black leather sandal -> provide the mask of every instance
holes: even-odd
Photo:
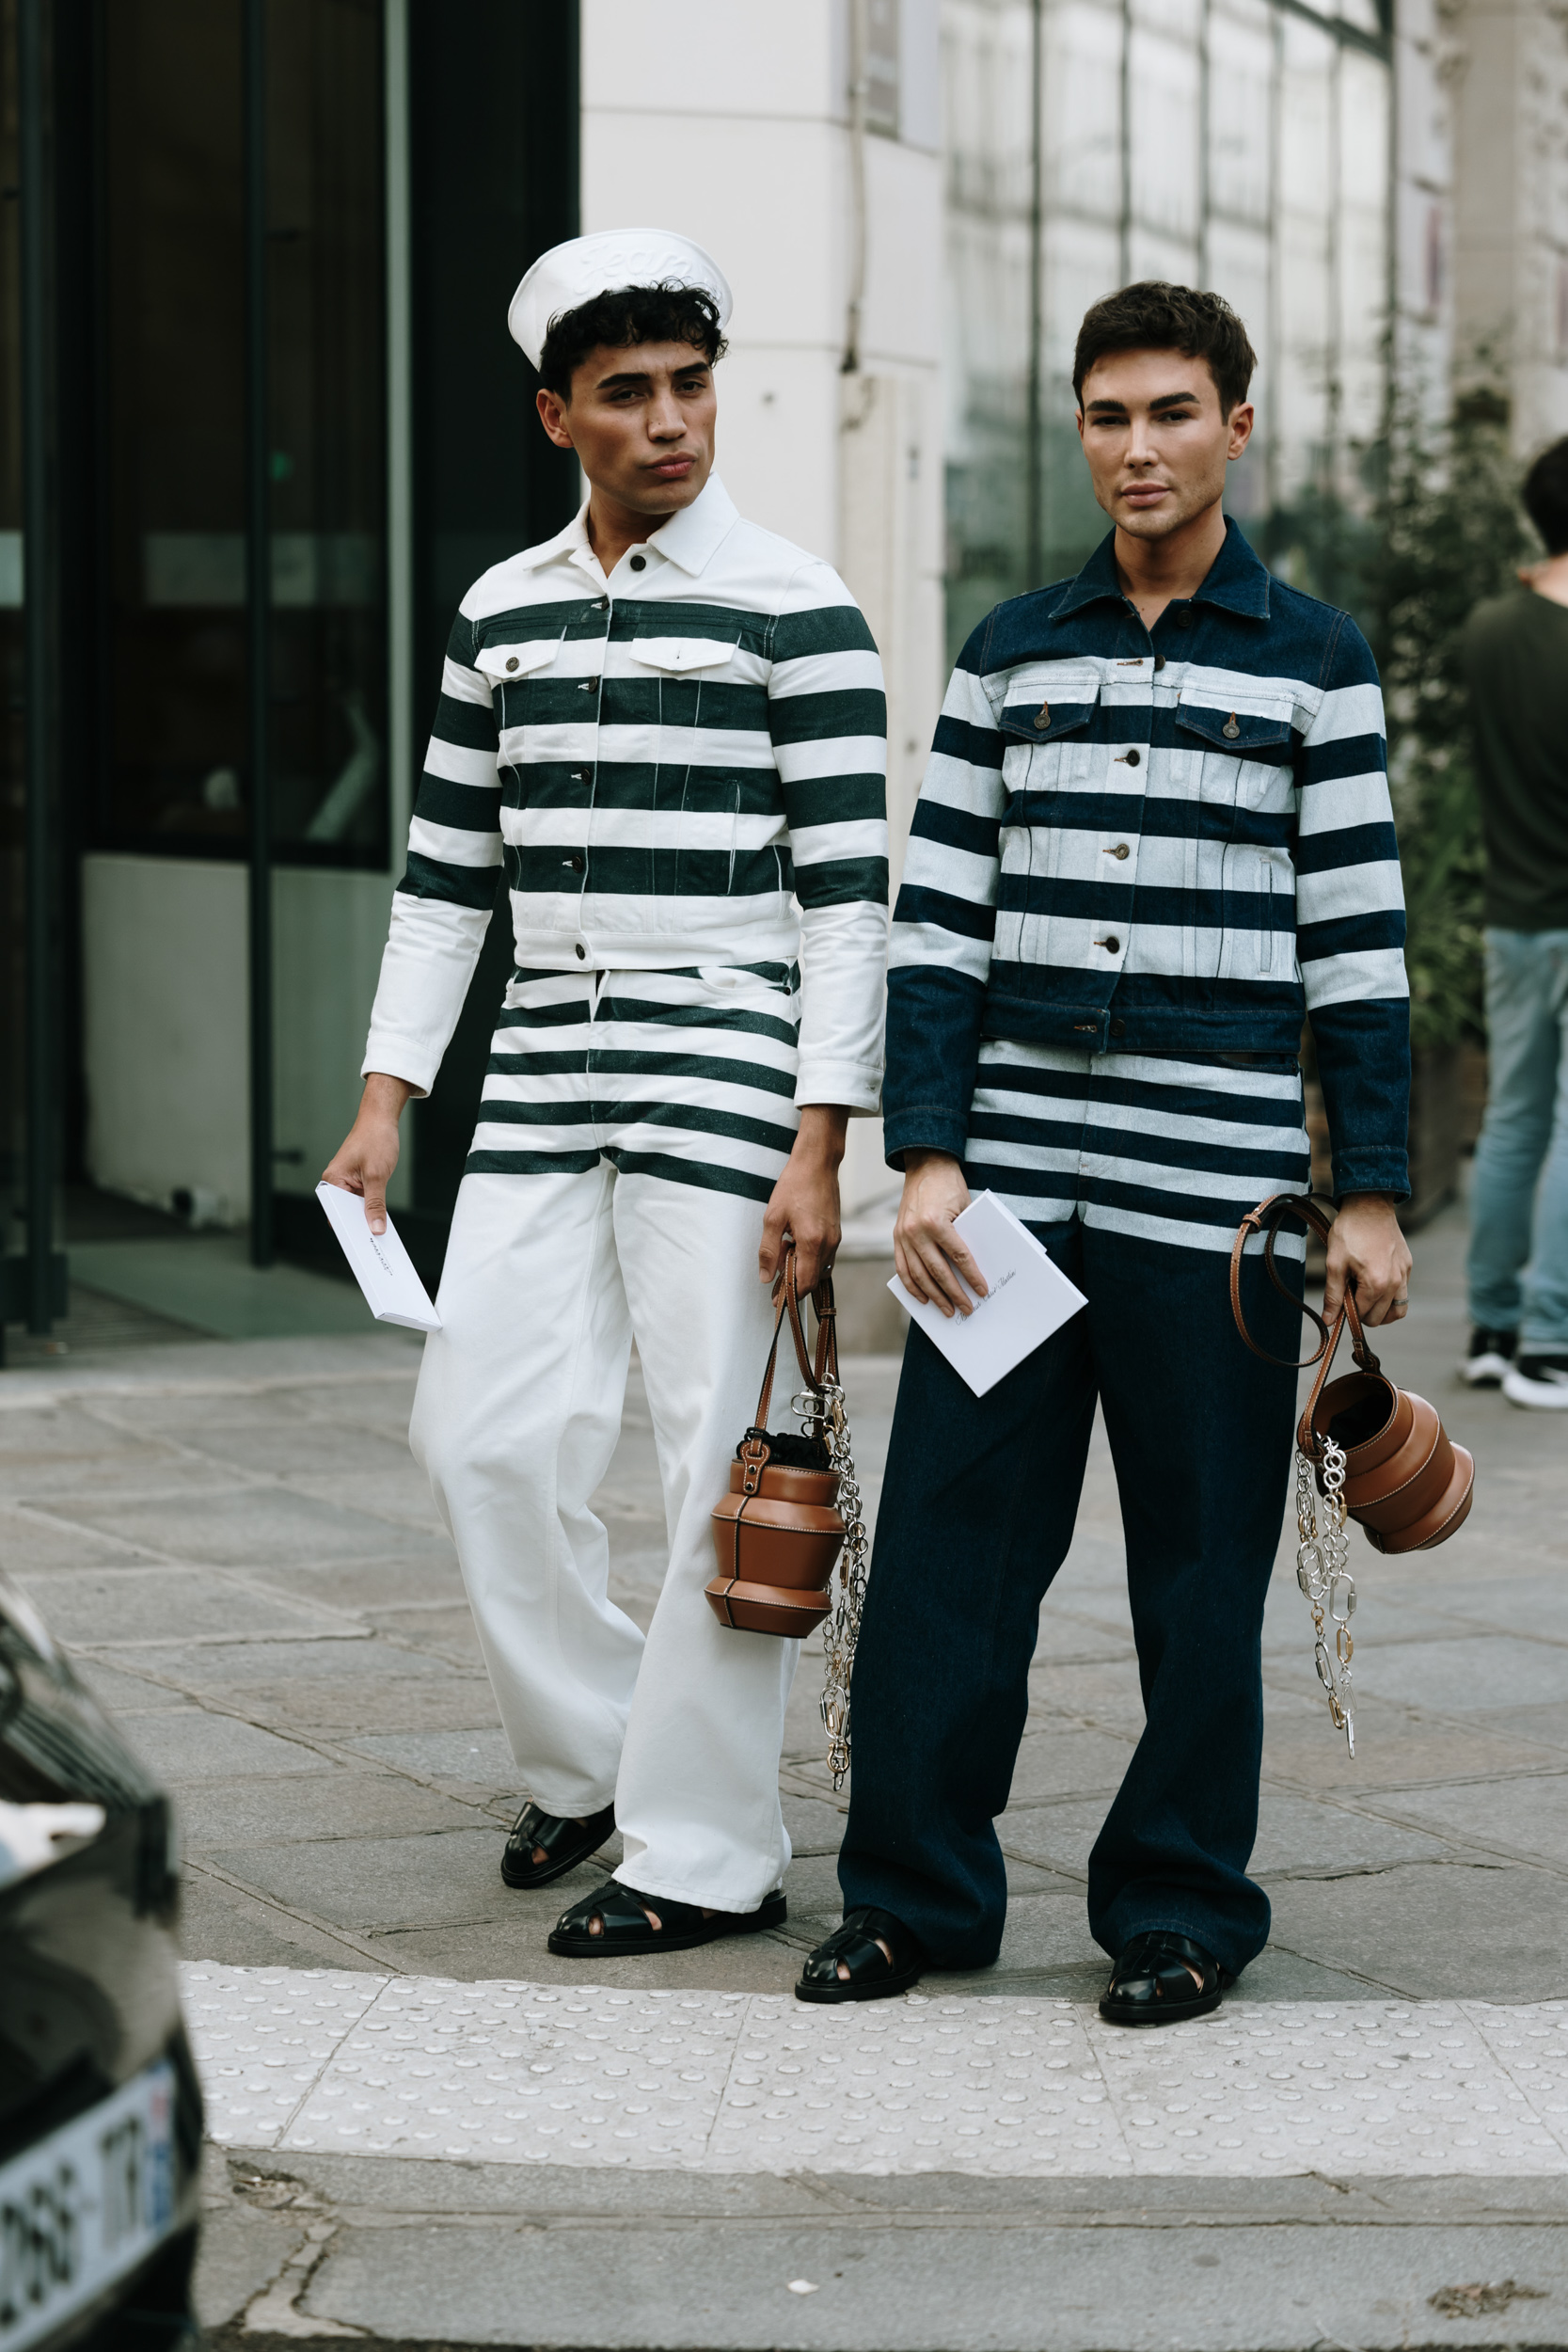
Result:
[[[728,1936],[760,1931],[783,1924],[786,1916],[785,1898],[776,1889],[756,1911],[745,1914],[705,1913],[701,1907],[653,1895],[641,1896],[612,1879],[563,1913],[548,1938],[548,1950],[559,1956],[594,1959],[690,1949]],[[642,1908],[649,1904],[662,1923],[656,1931]],[[591,1933],[591,1922],[597,1917],[602,1931]]]
[[[1107,1989],[1099,2001],[1100,2015],[1110,2023],[1131,2026],[1166,2025],[1203,2015],[1216,2009],[1234,1979],[1201,1946],[1175,1931],[1156,1930],[1135,1934],[1117,1958]]]
[[[613,1804],[583,1822],[549,1815],[531,1802],[520,1814],[502,1851],[501,1875],[508,1887],[524,1890],[541,1888],[570,1871],[603,1844],[615,1827]],[[545,1851],[546,1861],[536,1866],[532,1858],[535,1848]]]
[[[921,1945],[897,1917],[877,1907],[862,1907],[846,1915],[843,1926],[810,1953],[794,1989],[798,2000],[828,2004],[870,2000],[899,1994],[917,1982],[927,1963]],[[847,1981],[837,1976],[840,1962],[850,1971]],[[894,1956],[891,1963],[877,1939],[887,1944]]]

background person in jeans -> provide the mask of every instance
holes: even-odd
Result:
[[[1511,1402],[1526,1407],[1568,1409],[1568,1057],[1563,1050],[1568,1006],[1568,437],[1537,458],[1523,485],[1523,501],[1549,553],[1519,590],[1479,605],[1466,625],[1464,652],[1472,709],[1487,873],[1485,898],[1489,1101],[1475,1160],[1468,1282],[1473,1332],[1464,1374],[1473,1384],[1501,1385]]]

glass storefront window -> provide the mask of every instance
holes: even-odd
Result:
[[[247,803],[241,15],[238,0],[102,0],[104,128],[103,230],[108,305],[101,442],[107,453],[103,664],[109,683],[93,814],[96,847],[243,856]],[[382,866],[388,861],[381,9],[379,0],[272,0],[267,12],[273,791],[276,855],[296,863]]]
[[[1356,451],[1378,433],[1385,395],[1384,335],[1387,297],[1390,65],[1377,0],[1345,0],[1338,15],[1289,0],[943,0],[948,152],[948,612],[953,648],[996,598],[1029,587],[1029,548],[1038,548],[1039,580],[1075,570],[1106,528],[1089,494],[1073,425],[1070,357],[1083,310],[1117,285],[1150,276],[1209,285],[1227,295],[1246,323],[1259,360],[1253,393],[1259,422],[1253,448],[1231,473],[1227,504],[1246,529],[1289,565],[1293,513],[1307,495],[1356,496]],[[1028,75],[1037,27],[1040,217],[1034,217]],[[1030,447],[1040,452],[1040,513],[1026,514]],[[1041,346],[1032,368],[1028,334],[1037,306]],[[1031,306],[1029,270],[1037,256],[1038,305]]]

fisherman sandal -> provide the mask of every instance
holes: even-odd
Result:
[[[1098,2003],[1101,2017],[1121,2026],[1163,2026],[1203,2015],[1216,2009],[1234,1979],[1201,1946],[1175,1931],[1153,1930],[1133,1936],[1117,1959],[1107,1988]]]
[[[569,1872],[605,1842],[615,1827],[613,1803],[584,1821],[551,1816],[531,1802],[521,1812],[504,1847],[500,1872],[508,1887],[524,1890],[541,1888]],[[536,1849],[546,1855],[545,1863],[536,1864],[533,1858]]]
[[[776,1889],[756,1911],[741,1914],[712,1912],[661,1896],[642,1896],[611,1878],[592,1895],[582,1898],[562,1915],[548,1938],[548,1950],[558,1956],[595,1959],[689,1949],[729,1936],[755,1932],[783,1925],[787,1915],[784,1892]],[[656,1931],[643,1905],[650,1905],[661,1923]],[[601,1931],[592,1932],[592,1922],[598,1919]]]
[[[923,1947],[896,1916],[876,1907],[860,1907],[847,1915],[841,1927],[810,1953],[794,1988],[798,2000],[832,2004],[877,1999],[902,1994],[918,1980],[927,1963]],[[841,1962],[849,1970],[847,1981],[837,1975]],[[891,1962],[880,1947],[885,1942],[893,1955]]]

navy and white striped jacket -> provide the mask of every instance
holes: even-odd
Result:
[[[980,1037],[1005,1037],[1087,1050],[1172,1054],[1295,1053],[1309,1017],[1332,1136],[1336,1190],[1405,1193],[1409,1065],[1402,889],[1386,779],[1382,696],[1370,651],[1350,617],[1271,577],[1231,520],[1223,548],[1196,596],[1167,606],[1150,633],[1118,584],[1109,535],[1076,578],[1000,604],[967,642],[950,683],[915,816],[894,921],[884,1120],[889,1157],[917,1145],[962,1154]]]
[[[741,517],[715,474],[693,502],[623,554],[608,580],[589,543],[585,508],[554,538],[493,566],[465,596],[452,633],[362,1065],[427,1090],[458,1020],[504,870],[520,970],[662,970],[770,961],[802,967],[798,1101],[875,1110],[880,1080],[887,930],[886,716],[881,667],[872,635],[849,591],[825,563]]]

